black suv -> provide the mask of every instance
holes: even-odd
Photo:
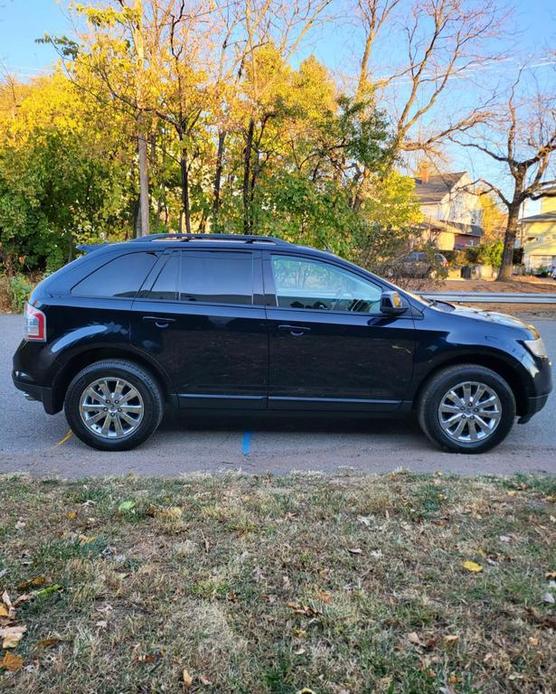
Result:
[[[508,434],[517,415],[523,423],[545,405],[551,388],[551,367],[537,330],[511,317],[423,300],[329,253],[301,247],[270,237],[227,235],[154,235],[132,241],[86,248],[87,253],[38,284],[25,309],[26,334],[14,357],[13,379],[16,387],[42,402],[48,414],[64,409],[73,432],[88,445],[105,450],[133,449],[153,433],[162,419],[165,404],[191,410],[293,411],[375,415],[416,412],[423,431],[432,440],[449,451],[477,453],[495,446]]]

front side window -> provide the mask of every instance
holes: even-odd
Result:
[[[287,308],[344,311],[363,313],[379,313],[382,290],[378,285],[362,279],[350,272],[328,263],[288,256],[272,255],[272,268],[278,306]]]
[[[143,252],[124,254],[112,260],[93,272],[74,286],[70,293],[74,295],[86,297],[123,298],[134,298],[141,287],[147,275],[154,265],[157,259],[155,253]]]
[[[253,304],[253,257],[251,253],[226,251],[227,252],[206,252],[200,253],[192,251],[182,253],[182,261],[179,285],[179,297],[180,301],[238,304]]]

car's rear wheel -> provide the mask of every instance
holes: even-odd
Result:
[[[435,374],[426,385],[421,395],[418,405],[418,415],[420,426],[429,439],[445,450],[463,453],[480,453],[488,450],[499,444],[508,434],[512,427],[516,416],[516,407],[514,394],[505,379],[491,369],[473,364],[464,364],[447,368]]]
[[[157,428],[162,418],[163,404],[159,386],[150,373],[132,362],[124,360],[103,360],[94,363],[81,370],[70,383],[65,398],[65,414],[72,431],[83,441],[89,445],[100,450],[115,451],[132,449],[146,440]]]

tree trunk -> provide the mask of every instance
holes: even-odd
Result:
[[[218,138],[218,145],[214,180],[212,213],[213,221],[213,227],[215,232],[219,232],[220,228],[219,215],[221,203],[221,183],[223,168],[223,161],[226,132],[220,130]]]
[[[513,264],[513,253],[518,229],[520,202],[513,200],[508,210],[508,217],[504,240],[504,246],[502,260],[497,277],[497,281],[506,281],[511,280]]]
[[[182,198],[182,205],[185,222],[186,233],[191,234],[191,218],[190,209],[189,186],[188,165],[186,148],[182,133],[180,133],[180,164],[181,176]]]
[[[139,178],[140,195],[140,223],[139,236],[145,236],[149,234],[149,186],[148,167],[147,142],[144,134],[141,128],[141,124],[139,119],[138,152]]]
[[[250,234],[252,225],[251,220],[251,197],[250,193],[251,179],[251,157],[255,124],[254,119],[250,118],[244,152],[243,192],[243,209],[244,213],[243,228],[245,234]]]

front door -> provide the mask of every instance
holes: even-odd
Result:
[[[235,251],[185,250],[167,253],[149,278],[149,286],[143,289],[133,304],[131,339],[137,349],[148,352],[164,369],[181,407],[203,408],[234,407],[257,409],[265,408],[267,401],[268,341],[264,307],[256,302],[262,290],[260,253],[256,251]]]
[[[412,377],[415,336],[414,324],[410,312],[394,317],[380,314],[381,285],[335,263],[286,253],[273,254],[265,260],[265,284],[270,285],[271,305],[266,307],[269,324],[269,408],[277,409],[394,411],[402,407]]]

